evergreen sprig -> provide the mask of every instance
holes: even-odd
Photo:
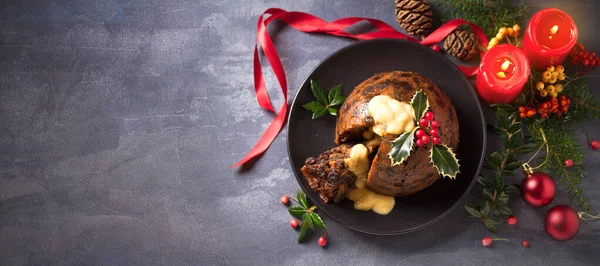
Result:
[[[481,27],[485,34],[489,37],[495,36],[499,28],[509,26],[516,24],[521,24],[527,15],[528,7],[524,1],[522,4],[517,4],[510,0],[434,0],[435,5],[440,7],[443,14],[441,16],[443,22],[457,18],[465,19]]]
[[[498,126],[494,128],[494,133],[501,135],[505,149],[496,151],[484,159],[484,168],[495,174],[486,176],[481,174],[476,181],[483,186],[482,196],[483,202],[476,204],[465,204],[465,208],[469,216],[480,219],[488,230],[495,232],[497,224],[501,223],[508,216],[514,214],[508,205],[510,195],[518,191],[517,185],[505,183],[505,178],[509,176],[514,176],[515,172],[522,166],[523,162],[519,160],[518,155],[531,152],[538,147],[535,143],[530,143],[524,144],[524,134],[522,130],[522,122],[518,119],[518,115],[514,107],[507,105],[496,105],[496,118],[498,122]]]

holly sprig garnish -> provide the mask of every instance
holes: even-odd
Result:
[[[434,116],[432,112],[427,111],[430,107],[427,96],[422,90],[418,90],[413,96],[410,103],[413,108],[415,115],[415,119],[419,122],[417,127],[410,131],[402,134],[391,143],[392,145],[389,155],[392,162],[392,166],[398,165],[404,162],[409,156],[415,145],[420,147],[426,145],[431,141],[432,147],[430,154],[430,159],[440,175],[454,179],[459,172],[459,162],[451,148],[441,142],[439,135],[438,122],[434,120]]]
[[[345,101],[346,97],[342,93],[342,89],[341,84],[339,84],[330,89],[328,94],[325,93],[318,83],[311,79],[310,81],[312,94],[318,101],[312,101],[305,104],[302,106],[306,109],[313,112],[312,119],[318,118],[328,113],[336,117],[338,110],[336,106],[341,105]]]
[[[300,188],[297,193],[297,198],[290,197],[291,199],[299,204],[299,206],[292,206],[288,207],[288,212],[293,216],[301,219],[301,223],[300,230],[297,241],[301,242],[307,233],[309,229],[315,232],[315,228],[320,228],[325,229],[327,228],[324,222],[321,218],[315,211],[318,207],[309,205],[305,194]]]

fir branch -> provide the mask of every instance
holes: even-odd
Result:
[[[583,166],[581,166],[584,156],[583,152],[574,134],[572,127],[564,125],[557,127],[552,123],[547,121],[535,121],[527,124],[529,133],[537,132],[541,129],[546,133],[547,141],[549,146],[549,150],[547,163],[541,167],[541,170],[549,173],[559,180],[559,184],[572,196],[585,211],[589,210],[590,206],[583,194],[583,189],[580,184],[582,180],[586,175]],[[540,134],[532,134],[532,139],[535,143],[542,144],[543,140]],[[575,163],[576,167],[567,168],[564,163],[566,159],[572,159]],[[540,162],[544,160],[544,156],[537,159]]]
[[[514,1],[508,0],[433,0],[434,4],[441,8],[442,14],[441,19],[445,22],[452,19],[459,18],[467,20],[481,27],[485,34],[489,37],[495,36],[500,27],[511,27],[515,24],[522,24],[525,18],[528,14],[528,7],[525,2],[516,6]]]

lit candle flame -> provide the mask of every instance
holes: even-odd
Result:
[[[504,72],[505,71],[507,70],[511,63],[509,62],[511,61],[506,60],[502,63],[501,68]]]
[[[551,34],[553,34],[553,35],[557,33],[558,29],[558,27],[559,26],[555,25],[550,29]]]

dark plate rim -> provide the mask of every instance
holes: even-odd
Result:
[[[398,235],[412,233],[421,230],[438,222],[447,216],[466,200],[475,183],[483,165],[487,147],[487,134],[486,121],[479,97],[475,92],[473,86],[466,76],[460,75],[462,80],[468,85],[469,91],[475,99],[482,123],[483,147],[481,152],[479,164],[475,172],[475,175],[467,189],[459,199],[447,210],[435,218],[425,223],[415,227],[399,231],[383,232],[378,232],[365,230],[351,226],[331,214],[324,208],[319,208],[322,212],[344,226],[356,231],[372,235]],[[405,40],[399,39],[392,39],[382,38],[380,39],[366,40],[354,42],[335,51],[329,55],[310,71],[308,75],[298,88],[295,94],[292,102],[290,106],[290,112],[288,115],[286,125],[286,134],[289,134],[289,129],[297,97],[304,85],[308,83],[311,75],[318,69],[336,55],[340,53],[368,43],[389,42],[396,42],[411,45],[416,45],[416,47],[424,48],[420,44]],[[297,182],[302,189],[311,189],[305,188],[296,172],[294,165],[291,158],[290,140],[288,136],[286,142],[289,162]],[[460,71],[454,63],[441,54],[434,51],[430,51],[431,54],[445,61],[458,71]],[[314,202],[307,194],[310,200]]]

